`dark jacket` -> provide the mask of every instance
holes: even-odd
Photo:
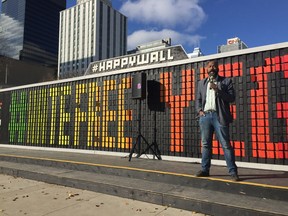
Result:
[[[219,120],[222,125],[227,125],[233,121],[233,118],[230,111],[230,106],[229,104],[235,101],[235,92],[233,86],[232,80],[229,78],[218,76],[217,78],[218,92],[216,95],[216,110],[218,114]],[[206,96],[207,86],[209,82],[207,78],[204,79],[198,82],[198,85],[196,99],[196,111],[198,115],[201,110],[204,111],[204,107],[206,102]]]

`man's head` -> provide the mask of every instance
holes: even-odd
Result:
[[[206,70],[209,76],[209,77],[214,78],[216,78],[218,74],[219,70],[218,66],[218,62],[216,60],[212,60],[208,62],[206,66]]]

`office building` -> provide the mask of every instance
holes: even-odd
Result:
[[[58,77],[59,79],[84,75],[86,70],[91,62],[105,59],[113,57],[125,55],[127,47],[127,17],[112,8],[112,4],[110,0],[78,0],[76,5],[73,7],[65,10],[60,13],[59,43],[58,72]]]
[[[29,63],[27,62],[18,60],[4,56],[0,56],[0,89],[10,87],[30,84],[48,81],[52,81],[56,79],[56,72],[54,68],[46,67],[38,64],[34,64],[30,62]]]
[[[2,51],[0,54],[19,60],[27,62],[38,63],[42,65],[49,66],[57,68],[59,32],[59,13],[66,8],[66,0],[2,0],[2,5],[0,39],[0,44],[2,44]]]
[[[227,43],[226,45],[222,45],[218,46],[217,51],[219,53],[227,52],[232,51],[244,49],[248,48],[248,46],[241,40],[239,39],[241,38],[236,37],[234,38],[227,39]]]

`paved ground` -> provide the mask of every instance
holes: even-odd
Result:
[[[69,215],[98,215],[158,215],[195,215],[195,211],[213,215],[249,215],[254,216],[256,211],[260,215],[287,215],[288,174],[286,166],[271,166],[271,170],[256,169],[239,167],[241,181],[237,182],[231,181],[226,166],[220,166],[213,164],[209,178],[198,178],[194,174],[201,166],[196,162],[183,162],[134,158],[129,162],[126,153],[121,156],[102,155],[98,152],[81,150],[73,151],[58,149],[39,149],[23,147],[5,147],[0,145],[0,167],[1,173],[72,187],[60,187],[53,185],[17,178],[6,179],[0,175],[0,216],[35,215],[39,216],[54,215],[64,216]],[[182,209],[174,209],[170,206],[176,206]],[[150,203],[131,200],[144,200]],[[75,188],[89,189],[89,191],[81,190]],[[119,197],[130,197],[131,199],[124,199]],[[105,194],[117,195],[117,197],[110,196]],[[21,183],[23,180],[28,182]]]
[[[89,191],[66,187],[20,178],[4,175],[0,175],[0,216],[20,216],[24,215],[31,216],[72,216],[70,215],[85,216],[108,216],[117,214],[117,216],[132,216],[136,215],[147,216],[186,216],[190,215],[197,216],[205,216],[202,214],[174,208],[157,205],[133,200],[107,195]]]

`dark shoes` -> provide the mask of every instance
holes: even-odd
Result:
[[[209,172],[205,172],[201,170],[198,172],[197,172],[195,176],[198,177],[209,177],[209,175],[210,177]],[[238,175],[239,174],[231,174],[231,180],[236,181],[240,181],[240,179]]]
[[[210,176],[208,172],[205,172],[201,170],[198,172],[197,172],[195,176],[198,177],[209,177]]]
[[[238,175],[239,174],[231,174],[231,180],[236,181],[240,181],[240,179]]]

